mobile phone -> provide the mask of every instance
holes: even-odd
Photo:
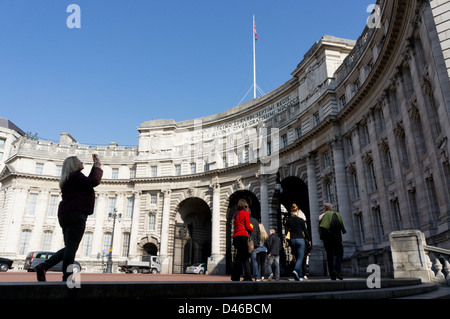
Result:
[[[98,158],[97,154],[92,154],[92,157],[94,161],[97,160],[98,160]]]

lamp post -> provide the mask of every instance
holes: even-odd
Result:
[[[115,226],[116,219],[119,221],[117,222],[121,222],[121,214],[117,214],[117,208],[114,208],[114,212],[112,214],[111,211],[108,215],[108,221],[111,221],[112,218],[113,222],[113,227],[112,231],[110,247],[108,257],[106,271],[106,273],[112,273],[112,258],[113,242],[114,238]]]

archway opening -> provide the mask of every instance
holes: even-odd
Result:
[[[211,218],[212,216],[210,208],[206,202],[199,198],[194,197],[184,200],[179,204],[174,227],[173,266],[172,273],[184,273],[187,267],[195,263],[206,263],[211,253]]]
[[[232,194],[229,199],[229,203],[227,213],[226,241],[226,273],[231,274],[232,264],[234,260],[235,250],[232,244],[232,240],[234,224],[233,223],[234,219],[234,215],[237,211],[237,204],[240,199],[245,199],[249,203],[251,214],[255,219],[260,220],[261,218],[261,206],[259,201],[255,194],[250,191],[246,190],[239,190]]]

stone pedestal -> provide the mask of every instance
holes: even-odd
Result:
[[[424,282],[431,282],[434,275],[432,271],[429,269],[427,264],[428,260],[424,247],[426,244],[425,237],[423,233],[417,230],[406,230],[404,231],[398,231],[390,233],[390,240],[394,271],[394,278],[420,278]]]
[[[212,256],[208,259],[207,266],[207,274],[210,275],[225,275],[226,273],[226,260],[225,256],[217,255],[216,256]]]

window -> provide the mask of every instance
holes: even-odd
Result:
[[[42,175],[43,171],[44,164],[42,163],[36,163],[35,172],[36,175]]]
[[[134,205],[134,197],[128,197],[127,200],[126,217],[131,219],[133,217]]]
[[[228,160],[227,161],[228,157],[226,156],[227,155],[223,156],[222,161],[223,159],[223,168],[227,168],[229,167]]]
[[[108,215],[111,214],[111,215],[114,214],[114,210],[116,205],[116,198],[114,197],[109,197],[108,200]]]
[[[365,243],[366,239],[365,236],[364,225],[363,218],[362,214],[359,214],[355,217],[357,217],[357,221],[359,229],[359,235],[361,244]]]
[[[156,215],[154,213],[150,213],[149,216],[149,224],[148,228],[150,231],[154,231],[156,228]]]
[[[352,174],[353,187],[353,191],[354,197],[355,199],[360,197],[359,191],[358,180],[357,173],[355,172],[353,173]]]
[[[55,195],[51,195],[47,214],[49,218],[50,217],[56,217],[59,203],[59,196]]]
[[[207,162],[205,162],[204,167],[204,171],[206,172],[210,170],[210,164]]]
[[[196,163],[191,163],[190,166],[191,170],[191,174],[195,174],[196,172]]]
[[[288,146],[288,139],[287,134],[285,134],[281,136],[281,147],[284,148]]]
[[[56,165],[55,173],[55,177],[56,176],[60,177],[61,175],[62,169],[62,165]]]
[[[119,168],[112,168],[112,179],[118,179],[119,173]]]
[[[84,236],[83,253],[82,252],[83,257],[89,257],[91,253],[92,247],[93,233],[91,232],[86,232]]]
[[[324,168],[327,168],[331,166],[330,152],[329,151],[325,151],[327,152],[323,153],[323,160]]]
[[[155,194],[150,194],[150,204],[155,205],[157,204],[157,195]]]
[[[372,161],[370,164],[371,181],[372,191],[377,190],[377,183],[376,178],[374,166]]]
[[[181,174],[181,166],[182,165],[178,164],[176,165],[175,166],[175,176],[180,176]]]
[[[44,234],[42,246],[42,250],[47,251],[51,250],[51,246],[52,232],[50,231],[45,231]]]
[[[38,195],[37,193],[30,193],[29,196],[27,204],[27,208],[26,215],[29,216],[34,216],[35,214],[36,205],[37,201]]]
[[[19,246],[19,255],[23,255],[27,253],[28,251],[28,247],[31,236],[31,231],[29,230],[23,230],[22,233],[21,240]]]
[[[378,241],[381,242],[382,242],[384,235],[385,235],[383,223],[382,221],[380,208],[379,206],[373,209],[374,213],[375,225],[375,232],[378,236]]]
[[[343,108],[345,107],[347,103],[346,102],[346,98],[345,94],[343,95],[339,98],[339,102],[342,109]]]
[[[0,138],[0,147],[4,147],[5,143],[6,140],[4,138]]]
[[[313,114],[313,126],[317,126],[320,122],[320,117],[319,112],[317,112]]]
[[[302,135],[302,128],[300,127],[296,129],[297,138],[300,138]]]
[[[326,185],[326,190],[327,200],[329,203],[334,204],[334,190],[332,182],[328,182]]]
[[[110,248],[111,248],[112,233],[108,232],[104,234],[103,251],[106,253],[108,253]]]
[[[151,177],[157,177],[157,166],[151,166]]]
[[[350,156],[354,155],[354,152],[353,141],[352,137],[348,137],[350,138],[347,138],[347,142],[349,153]]]
[[[122,247],[121,256],[124,257],[128,257],[129,253],[130,241],[130,233],[123,233]]]

